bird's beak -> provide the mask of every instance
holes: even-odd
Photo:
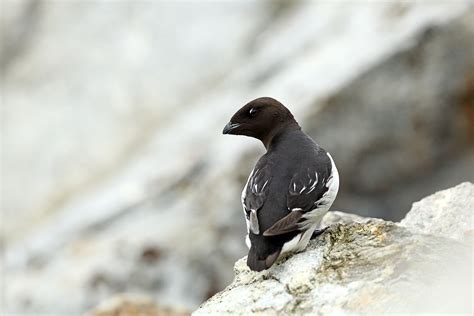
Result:
[[[223,130],[223,134],[230,134],[232,130],[233,130],[240,126],[241,125],[237,123],[233,123],[229,122],[224,128]]]

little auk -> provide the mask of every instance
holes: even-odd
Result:
[[[268,151],[259,159],[249,177],[243,190],[241,198],[247,226],[246,244],[249,248],[247,264],[251,270],[260,271],[270,268],[284,253],[304,251],[312,236],[324,230],[316,230],[335,199],[339,188],[339,176],[333,159],[330,154],[313,141],[308,135],[303,132],[291,113],[283,104],[273,98],[262,97],[248,103],[235,113],[223,130],[223,134],[243,135],[259,139]]]

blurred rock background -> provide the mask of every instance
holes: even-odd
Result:
[[[270,95],[288,105],[306,131],[333,155],[341,175],[341,190],[333,209],[392,220],[401,220],[413,202],[439,189],[474,180],[474,9],[472,1],[386,1],[382,2],[276,1],[232,1],[226,2],[5,0],[1,2],[1,191],[2,309],[7,314],[80,314],[115,294],[125,292],[148,295],[161,304],[191,310],[231,281],[233,263],[247,252],[243,241],[245,226],[240,205],[240,192],[253,165],[265,149],[256,141],[240,137],[223,137],[220,132],[236,109],[253,98]]]

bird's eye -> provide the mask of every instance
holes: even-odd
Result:
[[[251,108],[249,111],[250,118],[251,117],[253,117],[257,114],[257,110],[255,108]]]

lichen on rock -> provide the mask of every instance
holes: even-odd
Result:
[[[220,314],[224,313],[242,315],[257,313],[273,314],[304,313],[330,314],[337,313],[360,313],[377,314],[391,312],[405,313],[422,312],[470,312],[472,292],[469,275],[472,275],[472,242],[449,238],[444,232],[438,236],[433,232],[426,234],[409,228],[416,227],[416,220],[424,220],[425,217],[408,214],[402,224],[375,219],[354,218],[360,222],[346,223],[354,219],[353,215],[338,212],[328,214],[329,222],[338,218],[344,224],[334,224],[308,246],[306,251],[279,260],[274,267],[260,273],[251,271],[246,265],[245,257],[235,263],[235,278],[232,284],[203,304],[193,315]],[[446,215],[445,227],[457,227],[457,220],[472,216],[474,195],[464,195],[458,208],[442,209],[445,213],[458,212],[457,216]],[[474,184],[464,183],[457,187],[433,195],[421,203],[434,213],[448,195],[455,198],[457,193],[473,190]],[[472,228],[472,220],[468,224]]]

